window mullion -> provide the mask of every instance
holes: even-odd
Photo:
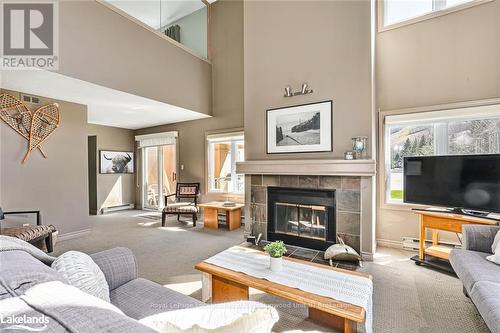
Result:
[[[448,154],[448,127],[447,123],[442,122],[434,124],[434,153],[437,155],[444,155]]]
[[[231,143],[231,174],[232,192],[236,192],[236,152],[236,141],[232,140]]]
[[[391,190],[390,192],[391,187],[391,183],[390,179],[391,175],[391,161],[392,156],[391,155],[390,134],[390,126],[386,126],[386,129],[384,139],[384,144],[385,150],[384,154],[385,158],[385,171],[386,169],[384,184],[385,182],[386,190],[385,189],[386,196],[386,200],[391,197]],[[384,121],[385,123],[385,118]]]
[[[446,8],[446,1],[448,0],[433,0],[433,11],[436,11],[441,10]]]
[[[212,143],[208,143],[208,172],[209,191],[213,191],[215,188],[215,178],[214,171],[215,173],[214,166],[214,148]]]

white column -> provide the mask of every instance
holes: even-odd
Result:
[[[361,254],[364,260],[372,261],[376,250],[376,195],[375,197],[376,188],[375,176],[371,176],[367,177],[361,177],[361,219],[360,232]]]

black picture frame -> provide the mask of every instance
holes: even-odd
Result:
[[[111,150],[103,149],[99,151],[99,174],[135,174],[135,152],[131,151]],[[120,164],[120,161],[114,162],[112,158],[119,154],[124,155],[125,161]],[[131,156],[131,160],[126,163],[125,164],[126,169],[122,169],[122,164],[126,161],[127,156]],[[130,169],[129,164],[132,161],[132,166]],[[109,156],[110,155],[116,155],[114,156]],[[111,164],[111,169],[109,168]],[[105,156],[106,153],[108,156]],[[110,170],[117,170],[113,171]]]
[[[323,101],[300,104],[282,107],[267,109],[266,112],[266,154],[270,155],[273,154],[297,154],[316,153],[333,152],[333,130],[334,126],[333,109],[333,100],[325,100]],[[329,128],[324,129],[329,132],[327,142],[323,142],[322,145],[328,144],[328,147],[323,149],[299,150],[278,151],[274,151],[270,150],[270,137],[276,139],[270,134],[270,130],[276,131],[276,126],[272,129],[269,128],[270,124],[270,113],[277,111],[284,111],[289,109],[310,107],[313,106],[321,104],[328,104],[329,122]],[[321,131],[320,134],[321,137]]]

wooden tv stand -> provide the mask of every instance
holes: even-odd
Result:
[[[429,210],[423,209],[414,211],[419,216],[420,224],[420,232],[419,255],[412,258],[417,264],[426,263],[431,263],[426,258],[426,254],[441,259],[448,260],[452,248],[448,246],[439,245],[439,230],[457,233],[462,233],[462,225],[469,224],[498,225],[499,221],[492,219],[452,213],[428,209]],[[425,249],[426,229],[432,229],[432,246]],[[448,270],[443,267],[439,267],[444,269]]]

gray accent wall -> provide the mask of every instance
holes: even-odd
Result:
[[[212,101],[213,117],[211,118],[137,130],[136,135],[170,131],[179,131],[179,164],[184,165],[184,170],[179,169],[179,180],[185,182],[201,182],[201,191],[205,198],[205,163],[206,159],[205,136],[206,132],[223,131],[228,129],[243,128],[243,1],[219,0],[212,4],[212,49],[213,53],[212,66],[212,82],[213,90]],[[139,188],[137,190],[137,198],[141,197]]]
[[[65,234],[89,229],[88,207],[87,140],[87,107],[83,105],[56,100],[52,100],[41,97],[39,105],[28,105],[32,109],[54,102],[60,103],[61,125],[48,139],[42,146],[49,158],[44,159],[39,151],[34,151],[29,159],[23,164],[21,164],[29,143],[1,120],[0,145],[1,152],[0,169],[0,206],[5,210],[38,210],[42,212],[43,224],[54,224],[61,234]],[[19,92],[1,90],[19,98]]]
[[[97,157],[96,161],[97,165],[97,208],[99,213],[104,208],[131,204],[135,204],[136,174],[99,174],[99,150],[110,150],[135,152],[134,130],[130,130],[113,127],[92,124],[88,124],[88,135],[93,135],[97,136]],[[138,160],[135,156],[136,172]]]
[[[342,158],[345,151],[352,150],[351,136],[367,135],[371,147],[372,138],[371,49],[370,38],[371,28],[370,1],[245,1],[244,16],[244,44],[245,70],[244,85],[246,160],[279,159]],[[333,120],[333,152],[324,153],[284,154],[266,155],[266,109],[323,101],[333,100],[334,109]],[[294,91],[299,89],[304,81],[314,90],[313,94],[288,98],[283,98],[285,86],[290,85]]]
[[[500,30],[499,25],[500,1],[491,1],[477,6],[377,34],[377,91],[378,105],[381,110],[392,110],[485,99],[500,97]],[[397,243],[401,242],[403,236],[418,237],[418,217],[407,208],[399,207],[389,209],[381,207],[379,197],[377,239]],[[451,234],[445,239],[457,242],[456,236]],[[383,159],[382,151],[378,155]]]

